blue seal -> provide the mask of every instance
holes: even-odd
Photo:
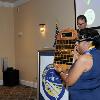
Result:
[[[43,89],[47,97],[51,100],[60,100],[63,96],[65,91],[65,87],[63,86],[62,81],[59,74],[55,71],[53,64],[48,64],[50,65],[47,65],[43,72],[42,77],[42,83]]]

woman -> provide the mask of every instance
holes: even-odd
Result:
[[[75,54],[74,56],[75,62],[74,62],[67,75],[64,71],[63,73],[62,67],[56,65],[55,68],[56,71],[59,72],[62,79],[66,84],[68,86],[69,94],[69,100],[100,100],[100,50],[97,49],[97,44],[100,44],[98,40],[100,40],[100,37],[97,31],[96,31],[92,29],[86,28],[81,30],[78,37],[79,39],[76,41],[74,53]],[[79,55],[81,56],[76,56]]]

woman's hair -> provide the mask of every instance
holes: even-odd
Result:
[[[92,44],[93,45],[95,45],[95,47],[100,49],[100,36],[97,30],[96,30],[89,28],[84,28],[86,29],[81,29],[78,35],[78,41],[93,41]]]

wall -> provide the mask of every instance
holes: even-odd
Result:
[[[14,36],[15,38],[14,33],[14,14],[13,16],[14,12],[13,14],[13,8],[8,8],[0,7],[0,80],[2,80],[2,73],[3,75],[2,70],[2,66],[1,62],[2,58],[6,58],[8,63],[8,66],[11,67],[15,67],[15,40]]]
[[[74,27],[75,22],[74,7],[74,0],[31,0],[31,1],[21,6],[17,7],[14,9],[15,13],[14,12],[15,20],[15,51],[16,65],[17,67],[20,71],[20,79],[32,82],[30,81],[36,81],[38,65],[37,60],[37,52],[45,47],[53,48],[52,47],[54,42],[55,30],[55,25],[58,21],[60,29],[63,29],[69,27]],[[46,32],[45,36],[42,36],[39,31],[39,24],[46,24]]]

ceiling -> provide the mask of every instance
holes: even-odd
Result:
[[[20,0],[0,0],[0,1],[5,2],[13,3]]]
[[[15,7],[23,4],[31,0],[0,0],[0,7]]]

